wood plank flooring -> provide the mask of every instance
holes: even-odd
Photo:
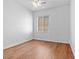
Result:
[[[61,43],[51,42],[39,40],[34,40],[33,38],[33,40],[26,42],[22,44],[18,45],[14,47],[9,48],[4,50],[4,57],[2,58],[7,59],[74,59],[71,49],[69,44],[65,44]]]

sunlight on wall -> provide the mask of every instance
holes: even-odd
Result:
[[[23,26],[22,30],[23,32],[28,34],[32,33],[33,28],[32,24],[32,17],[27,17],[23,20],[26,20],[22,22],[23,24],[23,25],[22,28]],[[30,18],[31,20],[29,20]]]

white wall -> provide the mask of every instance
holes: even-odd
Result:
[[[71,37],[70,44],[74,55],[75,57],[75,0],[71,0]]]
[[[34,36],[33,34],[34,38],[46,39],[44,40],[48,39],[46,40],[50,39],[49,40],[62,42],[65,43],[63,42],[68,43],[70,39],[70,6],[68,5],[64,5],[59,7],[49,9],[45,10],[47,9],[43,10],[37,11],[33,13],[34,15],[34,30],[33,28],[34,32]],[[37,32],[37,27],[36,29],[37,26],[36,21],[37,23],[36,17],[39,16],[44,16],[47,15],[49,16],[49,23],[48,27],[49,25],[48,32],[47,33],[43,33]]]
[[[4,28],[3,26],[4,30],[3,36],[4,40],[4,48],[7,48],[13,46],[17,44],[19,44],[28,40],[32,39],[32,12],[29,10],[25,8],[21,5],[19,5],[16,1],[12,0],[6,0],[2,1],[4,2],[4,8],[3,6],[4,11],[3,9],[4,13],[3,11],[4,16],[3,14],[3,19],[4,25],[3,23]]]

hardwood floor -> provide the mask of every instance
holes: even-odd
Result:
[[[4,59],[74,59],[71,49],[69,44],[65,44],[61,43],[51,42],[39,40],[32,40],[27,42],[26,42],[22,44],[18,45],[14,47],[9,48],[4,50]]]

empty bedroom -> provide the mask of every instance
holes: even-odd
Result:
[[[75,6],[75,0],[3,0],[3,59],[75,59],[75,28],[75,10],[74,12]]]

